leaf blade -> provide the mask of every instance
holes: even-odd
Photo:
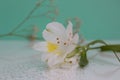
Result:
[[[100,47],[101,51],[111,51],[120,52],[120,44],[115,44],[111,45],[107,45],[103,46]]]

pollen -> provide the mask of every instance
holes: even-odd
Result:
[[[54,52],[58,47],[58,45],[50,42],[47,43],[48,52]]]

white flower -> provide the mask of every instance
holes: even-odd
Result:
[[[43,52],[42,57],[43,60],[47,62],[49,67],[56,66],[54,65],[63,64],[64,62],[64,58],[65,60],[66,55],[75,49],[78,43],[79,38],[78,34],[73,35],[72,26],[72,24],[69,20],[68,25],[66,29],[65,28],[61,23],[57,22],[52,22],[47,25],[45,30],[43,32],[43,37],[45,40],[45,42],[41,42],[36,44],[34,47],[36,49],[42,52]]]

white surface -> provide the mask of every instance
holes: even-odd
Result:
[[[41,72],[45,71],[48,68],[46,68],[44,63],[42,63],[40,59],[40,54],[42,54],[38,52],[33,50],[29,47],[29,42],[23,41],[0,41],[0,80],[42,80],[44,79],[40,79],[43,77]],[[90,51],[89,53],[88,51],[89,64],[86,68],[78,70],[77,75],[79,75],[79,80],[119,80],[120,76],[120,64],[117,60],[113,54],[114,53],[109,52],[105,53],[101,53],[97,51]],[[120,41],[110,41],[108,42],[116,43],[120,43]],[[73,75],[72,73],[71,76]],[[70,74],[69,75],[70,77]]]

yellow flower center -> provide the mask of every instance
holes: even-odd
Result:
[[[58,50],[58,46],[59,47],[57,44],[49,42],[47,42],[47,48],[49,53],[53,53],[59,55],[63,54],[62,53],[62,51]]]
[[[50,42],[47,43],[48,52],[54,52],[58,47],[58,45]]]

